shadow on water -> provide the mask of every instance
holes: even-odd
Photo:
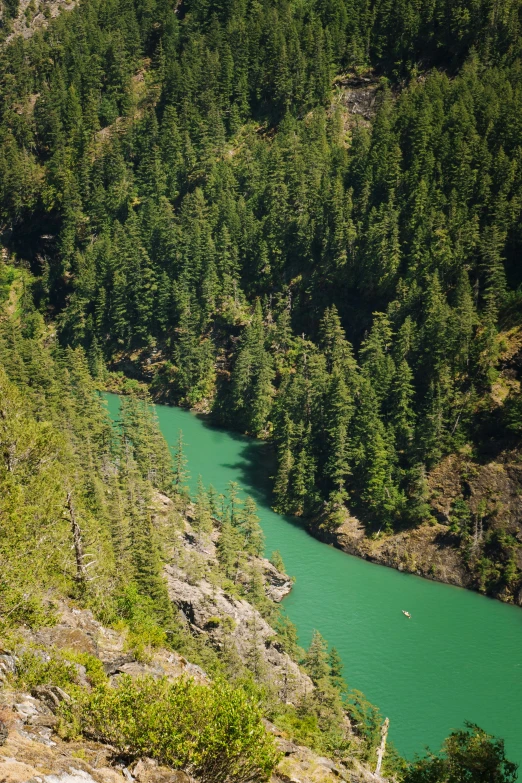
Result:
[[[242,445],[239,453],[240,461],[233,463],[220,463],[222,467],[235,471],[238,483],[258,502],[271,506],[273,501],[272,488],[272,477],[275,473],[277,466],[275,453],[269,444],[214,424],[206,414],[196,414],[196,419],[207,429],[225,434],[228,438]]]
[[[278,515],[272,509],[272,490],[276,456],[272,445],[214,425],[208,416],[196,415],[170,406],[156,406],[161,429],[174,451],[178,430],[183,432],[193,492],[200,472],[206,486],[212,482],[217,492],[224,492],[231,479],[239,484],[243,498],[248,493],[256,502],[267,544],[267,554],[278,548],[291,573],[296,577],[296,586],[285,602],[285,611],[297,627],[300,636],[307,644],[315,627],[339,650],[351,685],[361,690],[391,718],[391,738],[408,758],[427,744],[438,749],[443,738],[469,718],[491,733],[505,738],[508,758],[522,762],[522,714],[522,670],[519,662],[522,643],[522,613],[517,609],[457,588],[432,582],[353,558],[311,539],[301,519]],[[106,395],[113,420],[118,418],[118,398]],[[403,622],[402,607],[412,611],[413,621]]]
[[[249,437],[236,431],[232,431],[224,427],[214,424],[206,414],[195,414],[196,419],[207,429],[225,434],[230,439],[242,445],[236,462],[220,462],[221,467],[234,472],[236,481],[247,495],[251,496],[258,506],[271,511],[274,502],[273,489],[273,481],[277,468],[277,461],[274,449],[270,443]],[[281,522],[308,533],[305,524],[299,517],[277,514]]]

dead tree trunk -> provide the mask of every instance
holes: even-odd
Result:
[[[381,742],[377,752],[377,765],[375,770],[375,774],[380,774],[382,763],[383,758],[385,751],[387,738],[389,727],[389,718],[386,718],[381,728]]]
[[[72,532],[76,564],[76,581],[81,590],[85,588],[87,577],[84,561],[84,556],[82,536],[80,527],[75,514],[72,498],[72,492],[67,493],[67,507],[69,512]]]

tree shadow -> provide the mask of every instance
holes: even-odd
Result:
[[[273,487],[273,478],[277,469],[277,460],[273,445],[265,441],[258,440],[221,426],[214,424],[207,415],[197,414],[198,419],[204,427],[216,431],[222,432],[241,446],[237,460],[233,462],[220,462],[221,466],[234,472],[236,480],[245,494],[250,495],[257,505],[272,511],[272,506],[274,502]],[[273,511],[282,521],[302,530],[306,530],[306,525],[304,521],[297,517],[279,514]]]

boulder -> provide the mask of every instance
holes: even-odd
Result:
[[[93,655],[97,655],[97,646],[91,634],[81,629],[63,625],[59,625],[54,627],[41,629],[36,633],[35,638],[36,642],[46,647],[55,647],[61,649],[68,649]]]
[[[3,783],[24,783],[38,775],[37,769],[23,762],[18,761],[13,758],[5,758],[0,760],[0,780]]]
[[[138,761],[132,769],[132,774],[139,783],[191,783],[191,779],[188,774],[180,770],[175,770],[158,765],[153,759],[147,758],[143,758]]]
[[[265,590],[268,598],[277,603],[281,602],[282,599],[291,592],[293,586],[293,582],[287,574],[280,572],[268,559],[263,559],[262,561],[264,580],[265,578]]]

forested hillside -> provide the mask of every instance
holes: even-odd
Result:
[[[145,378],[158,398],[211,411],[216,421],[273,442],[280,460],[274,486],[277,510],[307,516],[324,509],[333,528],[348,508],[365,522],[368,532],[398,530],[434,520],[427,475],[445,456],[457,453],[472,461],[510,453],[522,433],[520,382],[521,291],[522,79],[520,52],[520,4],[515,0],[419,4],[336,0],[188,0],[179,4],[158,0],[87,0],[25,41],[15,37],[0,52],[0,221],[4,248],[37,277],[27,293],[47,323],[55,323],[62,347],[86,349],[91,372],[103,384],[106,365]],[[515,518],[495,525],[495,511],[487,507],[478,519],[463,488],[449,514],[452,536],[473,550],[484,588],[512,601],[520,586],[520,542]],[[372,84],[375,100],[364,116],[351,113],[346,91],[353,85]],[[13,2],[3,10],[4,38],[18,7]]]
[[[298,648],[296,630],[275,602],[292,588],[279,556],[274,552],[274,565],[261,557],[263,538],[253,500],[241,500],[234,482],[225,497],[200,484],[192,502],[184,487],[187,477],[181,439],[172,461],[143,386],[127,380],[117,422],[113,424],[89,371],[84,349],[58,346],[55,333],[35,308],[30,294],[32,281],[26,271],[4,266],[0,283],[0,574],[0,773],[5,783],[42,779],[43,783],[122,783],[130,765],[138,783],[195,780],[201,783],[277,783],[297,776],[305,783],[389,781],[395,783],[444,782],[450,769],[460,776],[474,773],[506,783],[516,780],[516,765],[505,759],[503,742],[471,724],[450,734],[440,753],[405,762],[388,743],[382,771],[386,778],[374,774],[384,717],[361,693],[346,686],[339,655],[316,631],[307,652]]]

